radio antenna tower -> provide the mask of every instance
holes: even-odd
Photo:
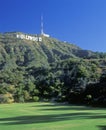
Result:
[[[41,15],[41,35],[44,35],[43,26],[43,15]]]
[[[43,15],[41,15],[41,35],[45,37],[51,37],[49,35],[44,33],[44,29],[43,20]]]

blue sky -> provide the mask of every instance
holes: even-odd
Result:
[[[43,14],[44,20],[44,32],[51,35],[51,37],[57,38],[58,39],[62,41],[66,41],[77,45],[84,49],[92,50],[95,51],[106,52],[106,0],[0,0],[0,32],[6,32],[17,31],[34,34],[39,34],[40,32],[40,22],[41,14]]]

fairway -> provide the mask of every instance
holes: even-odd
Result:
[[[0,130],[106,130],[106,109],[104,108],[96,108],[81,106],[72,105],[68,105],[53,103],[43,103],[39,102],[41,103],[32,103],[14,104],[0,104]]]

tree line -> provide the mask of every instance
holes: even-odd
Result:
[[[102,68],[100,62],[98,62],[98,60],[75,59],[69,59],[64,61],[52,63],[49,67],[38,67],[34,66],[30,67],[18,67],[14,69],[12,68],[6,68],[1,70],[0,73],[0,103],[25,102],[42,101],[49,101],[64,102],[82,104],[100,106],[106,106],[106,83],[105,64]],[[102,63],[103,66],[103,60],[101,63]]]

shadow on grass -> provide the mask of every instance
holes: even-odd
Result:
[[[106,130],[106,126],[97,126],[101,129],[99,130]]]
[[[40,109],[42,111],[42,110],[45,110],[45,111],[64,111],[64,110],[76,110],[76,111],[84,111],[84,110],[95,110],[95,109],[92,108],[80,107],[78,108],[78,107],[63,107],[63,108],[62,107],[59,107],[59,108],[43,108],[43,109]],[[98,110],[96,109],[96,110]]]
[[[74,113],[60,114],[44,115],[37,115],[31,116],[33,115],[25,116],[14,117],[6,118],[0,118],[0,124],[5,125],[16,125],[27,124],[31,124],[35,123],[33,124],[42,123],[47,123],[60,121],[69,120],[76,120],[91,119],[97,119],[106,118],[106,115],[101,115],[98,113],[99,114],[95,113],[97,114],[89,113],[85,113],[81,112],[83,113],[79,112],[81,113]]]
[[[101,110],[99,109],[104,110],[106,110],[106,108],[92,107],[88,106],[76,105],[72,105],[68,104],[70,105],[64,104],[63,104],[59,103],[61,104],[57,103],[55,104],[42,104],[34,106],[31,107],[40,107],[40,110],[46,110],[44,111],[48,110],[46,111],[50,110],[54,111],[67,110],[76,110],[80,111],[89,110]],[[46,109],[46,107],[47,107],[47,108]],[[52,107],[52,108],[51,109],[51,107]]]

